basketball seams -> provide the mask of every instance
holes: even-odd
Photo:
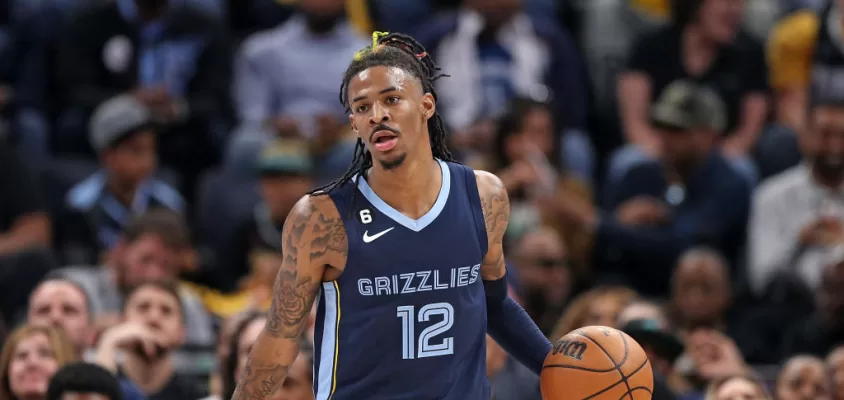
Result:
[[[589,400],[594,398],[614,388],[624,381],[621,379],[616,382],[597,392],[584,398],[583,400]]]
[[[643,390],[652,395],[653,391],[645,386],[637,386],[629,390],[627,394],[631,395],[629,396],[634,400],[633,393],[638,390]],[[642,365],[635,369],[628,377],[628,378],[633,376],[641,370],[647,365],[649,364],[649,360],[647,358],[642,364]],[[623,395],[619,400],[623,399]]]
[[[604,373],[611,372],[616,369],[615,367],[608,369],[602,370],[590,368],[571,365],[561,364],[551,364],[549,365],[544,365],[543,368],[556,368],[571,369],[578,370],[586,372],[599,373]]]
[[[573,371],[582,371],[587,374],[595,373],[601,376],[594,383],[590,383],[581,389],[586,389],[586,393],[569,393],[567,399],[576,397],[583,400],[594,400],[598,398],[605,398],[614,394],[620,396],[619,400],[635,400],[639,398],[650,398],[653,393],[650,382],[650,362],[639,346],[633,346],[634,340],[628,341],[626,335],[622,332],[612,328],[596,326],[591,326],[571,332],[561,340],[575,341],[579,338],[587,342],[592,342],[606,357],[611,363],[611,367],[604,369],[572,365],[569,360],[553,358],[550,353],[548,361],[557,363],[543,365],[542,369],[549,368],[563,368],[560,372],[547,371],[542,377],[543,390],[547,389],[552,393],[561,394],[571,390],[550,381],[544,382],[552,376],[562,378],[566,381],[578,382],[580,373]],[[589,364],[604,364],[595,350],[591,350],[584,359]],[[641,363],[630,370],[626,365],[626,361],[632,361],[631,357],[640,359]],[[624,354],[618,363],[614,357],[621,344]],[[618,376],[615,381],[607,382],[613,375],[612,370],[618,371]],[[648,394],[635,397],[638,391],[643,391]],[[579,397],[598,388],[602,388],[583,397]],[[571,351],[562,354],[573,358]],[[601,342],[591,336],[603,338]],[[636,375],[643,372],[642,378]],[[612,334],[617,331],[618,337]],[[624,386],[618,387],[623,382]],[[617,340],[621,337],[621,343]],[[614,353],[610,354],[610,348]],[[546,387],[546,383],[551,386]],[[564,372],[568,370],[573,372]]]
[[[620,369],[621,365],[625,364],[627,357],[627,344],[624,340],[624,358],[619,362],[617,362],[600,343],[584,333],[578,332],[572,332],[575,334],[582,337],[587,339],[595,344],[607,357],[615,367],[615,369]]]
[[[619,331],[619,336],[621,337],[624,348],[624,355],[621,361],[617,362],[599,342],[582,332],[575,331],[574,334],[585,338],[594,343],[607,357],[615,367],[614,369],[619,373],[621,380],[625,385],[627,389],[625,396],[630,396],[631,400],[632,400],[631,388],[628,381],[628,377],[621,371],[621,367],[626,361],[628,357],[628,345],[626,339],[623,334]],[[610,388],[615,386],[619,383],[617,383],[610,386]]]
[[[631,392],[627,393],[620,398],[618,399],[621,400],[625,397],[624,396],[630,395],[631,399],[633,398],[633,394],[632,393],[638,390],[642,390],[648,393],[649,394],[649,398],[652,397],[653,393],[651,390],[646,387],[642,386],[632,388]]]
[[[618,331],[618,333],[621,338],[624,345],[624,360],[619,364],[618,371],[622,378],[624,383],[627,388],[627,393],[631,399],[629,400],[634,400],[628,380],[629,377],[624,375],[620,368],[626,362],[628,355],[628,344],[625,336],[622,332]],[[629,375],[632,376],[633,374]]]
[[[634,376],[637,373],[642,370],[645,366],[649,364],[649,360],[646,359],[643,363],[627,376],[620,379],[614,383],[599,391],[583,399],[586,400],[592,399],[612,389],[622,382],[626,382],[627,378]],[[635,387],[631,389],[627,383],[628,390],[625,394],[621,396],[620,400],[629,395],[632,399],[633,395],[631,394],[637,390],[644,390],[648,392],[648,393],[652,393],[651,390],[646,387],[642,386]],[[566,367],[561,365],[558,367]],[[602,372],[608,372],[612,370],[610,370]],[[580,368],[572,368],[575,369],[582,369]]]

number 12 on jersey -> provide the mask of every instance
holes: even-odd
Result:
[[[440,343],[431,344],[431,340],[452,328],[454,321],[454,310],[451,304],[442,302],[428,304],[420,308],[417,315],[414,306],[397,306],[397,317],[402,321],[402,359],[426,358],[453,354],[453,347],[454,341],[453,337],[444,337]],[[417,340],[415,336],[415,322],[429,322],[433,316],[442,316],[442,320],[424,329],[419,335]]]

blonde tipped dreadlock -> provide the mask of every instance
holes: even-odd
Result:
[[[363,49],[355,53],[354,60],[357,61],[361,60],[366,54],[372,52],[376,52],[379,47],[383,45],[383,43],[379,44],[380,38],[388,36],[389,32],[374,31],[372,34],[372,43],[370,46]]]
[[[350,105],[348,99],[348,85],[352,77],[369,68],[379,66],[396,67],[404,70],[416,77],[421,83],[423,92],[431,94],[436,101],[437,95],[434,89],[434,83],[437,79],[447,76],[439,73],[440,69],[434,62],[426,50],[418,41],[407,35],[399,33],[373,32],[373,44],[355,54],[354,59],[345,72],[340,91],[340,101],[350,112]],[[362,140],[358,137],[351,165],[343,176],[329,184],[313,190],[308,194],[315,195],[326,194],[332,190],[347,183],[356,175],[358,180],[372,165],[372,160]],[[435,112],[433,116],[428,120],[428,128],[433,156],[439,159],[447,161],[454,161],[451,153],[446,145],[446,131],[439,113]]]

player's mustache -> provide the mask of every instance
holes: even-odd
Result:
[[[371,131],[369,139],[371,143],[373,137],[376,132],[381,131],[388,131],[398,136],[400,134],[399,131],[386,125],[382,124],[378,124]]]

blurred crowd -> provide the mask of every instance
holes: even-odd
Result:
[[[438,107],[450,132],[449,147],[463,163],[498,174],[509,192],[512,210],[505,242],[511,291],[552,341],[579,327],[600,324],[622,329],[644,346],[656,374],[654,399],[711,399],[844,400],[844,0],[0,0],[0,309],[4,342],[0,356],[0,400],[70,399],[89,393],[108,400],[229,399],[251,346],[263,325],[281,255],[281,227],[290,208],[307,190],[341,175],[351,161],[355,140],[338,97],[341,78],[353,54],[369,44],[372,30],[414,34],[449,77],[437,81]],[[488,339],[487,369],[495,400],[539,400],[538,379]],[[312,399],[312,332],[303,338],[300,355],[275,399]]]

